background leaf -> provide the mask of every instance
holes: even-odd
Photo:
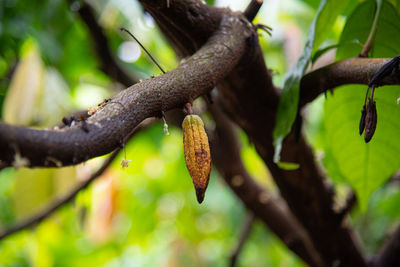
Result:
[[[299,97],[299,91],[300,81],[309,63],[314,47],[318,48],[330,31],[337,17],[343,9],[348,3],[348,1],[342,0],[336,1],[326,0],[322,0],[318,9],[315,17],[310,27],[308,37],[302,53],[295,66],[289,72],[285,79],[283,88],[279,104],[274,132],[274,138],[275,154],[274,158],[275,162],[279,162],[282,142],[283,140],[290,131],[297,114]]]
[[[348,85],[336,89],[333,95],[328,97],[325,103],[323,122],[326,130],[321,132],[325,140],[324,147],[326,158],[324,162],[330,163],[325,165],[333,181],[347,181],[355,190],[361,207],[365,210],[371,193],[379,187],[400,168],[400,144],[398,140],[400,133],[400,124],[398,120],[400,113],[400,106],[395,103],[400,94],[400,86],[389,86],[377,88],[375,92],[375,98],[377,107],[378,119],[377,129],[370,143],[366,144],[363,139],[358,133],[358,128],[361,111],[367,87],[359,85]],[[337,60],[358,55],[361,50],[359,46],[348,42],[355,39],[364,43],[368,36],[376,8],[376,1],[367,1],[359,5],[354,11],[347,22],[340,40],[341,45],[337,51]],[[400,51],[399,47],[400,37],[400,17],[395,8],[389,3],[384,0],[378,22],[375,40],[370,54],[377,57],[395,57]]]

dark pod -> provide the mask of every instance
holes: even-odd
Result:
[[[366,109],[365,124],[365,130],[364,139],[367,144],[371,139],[374,134],[376,128],[377,122],[377,116],[376,103],[371,98],[368,102]]]

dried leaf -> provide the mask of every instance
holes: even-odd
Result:
[[[366,110],[365,125],[365,130],[364,139],[367,144],[371,139],[374,134],[376,128],[377,122],[377,114],[376,105],[375,101],[369,99]]]

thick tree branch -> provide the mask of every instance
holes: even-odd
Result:
[[[288,209],[286,204],[281,198],[274,196],[255,181],[246,170],[241,159],[240,152],[240,148],[233,124],[214,104],[208,107],[216,123],[216,128],[215,132],[210,134],[211,148],[213,162],[221,176],[226,182],[232,190],[248,209],[268,226],[270,230],[280,238],[285,245],[311,266],[323,266],[323,262],[313,246],[311,241],[303,228],[294,217]]]
[[[190,55],[197,51],[208,39],[213,32],[217,29],[223,14],[230,11],[226,9],[221,9],[208,6],[201,1],[195,0],[188,0],[184,1],[180,0],[171,0],[168,8],[166,1],[154,0],[139,0],[145,9],[151,14],[163,33],[169,40],[176,53],[182,58]]]
[[[199,96],[207,93],[214,87],[218,80],[222,79],[237,63],[244,53],[248,39],[255,34],[241,15],[236,15],[227,12],[220,24],[218,30],[198,52],[186,60],[176,69],[161,76],[144,81],[129,88],[117,94],[99,111],[86,121],[88,133],[82,130],[79,125],[68,128],[40,130],[18,126],[14,126],[0,122],[0,160],[9,166],[16,163],[16,158],[23,158],[29,167],[42,166],[62,166],[76,164],[90,158],[106,154],[123,144],[126,136],[142,121],[146,118],[160,115],[160,112],[180,107]]]
[[[300,102],[300,106],[303,106],[312,101],[320,94],[326,91],[345,84],[363,84],[367,85],[378,70],[386,63],[392,59],[388,58],[351,58],[336,62],[306,74],[301,81]],[[400,75],[390,75],[383,79],[382,82],[377,86],[386,85],[400,84]]]
[[[377,256],[375,257],[371,266],[382,267],[400,266],[400,227],[397,228],[397,229],[388,239]]]

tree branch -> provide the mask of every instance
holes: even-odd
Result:
[[[126,136],[142,121],[146,118],[160,115],[160,112],[180,107],[199,96],[207,93],[214,87],[218,80],[222,79],[237,63],[244,53],[248,39],[255,34],[248,24],[243,22],[244,18],[240,15],[227,12],[220,24],[218,30],[200,50],[181,64],[178,68],[158,77],[146,80],[119,93],[106,103],[104,107],[89,118],[86,123],[88,132],[83,131],[78,124],[69,128],[41,130],[18,126],[13,126],[0,121],[0,161],[9,166],[16,163],[16,158],[23,158],[29,167],[64,166],[78,163],[94,157],[106,154],[123,144]]]
[[[316,70],[309,73],[304,76],[301,81],[300,102],[301,107],[312,101],[320,94],[326,91],[345,84],[363,84],[368,85],[371,79],[380,68],[391,59],[383,58],[352,58],[339,61]],[[400,76],[395,74],[396,75],[390,75],[383,79],[377,86],[400,84]]]
[[[398,227],[396,231],[388,239],[382,248],[377,256],[375,257],[371,266],[382,267],[400,266],[400,227]]]
[[[253,21],[257,14],[263,3],[263,0],[251,0],[251,1],[248,5],[245,11],[244,12],[245,17],[251,22],[252,21]]]
[[[276,196],[273,196],[252,178],[245,168],[241,159],[240,152],[240,148],[233,124],[218,108],[217,103],[209,106],[210,111],[216,124],[216,129],[214,133],[209,134],[211,145],[211,151],[214,164],[222,177],[236,195],[250,211],[266,224],[272,232],[278,236],[285,245],[311,266],[323,266],[323,262],[304,229],[293,216],[282,199]]]
[[[168,8],[166,1],[158,0],[139,0],[145,9],[151,14],[163,33],[167,38],[179,57],[183,58],[191,55],[207,42],[208,38],[218,29],[223,13],[230,12],[226,9],[222,9],[209,6],[198,0],[178,0],[170,1],[170,5]]]

